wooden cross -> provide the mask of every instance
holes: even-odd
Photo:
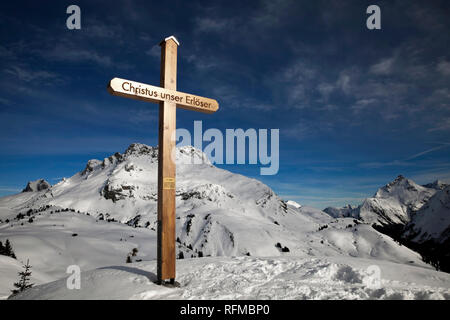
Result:
[[[219,106],[216,100],[176,91],[177,71],[177,50],[179,43],[174,36],[170,36],[160,43],[161,49],[161,64],[160,87],[153,86],[119,78],[113,78],[108,85],[108,92],[114,95],[155,103],[159,103],[159,115],[158,190],[158,217],[157,274],[158,284],[165,284],[167,280],[173,285],[175,281],[175,254],[175,184],[176,168],[174,160],[176,139],[175,133],[176,129],[176,107],[207,113],[212,113],[218,110]]]

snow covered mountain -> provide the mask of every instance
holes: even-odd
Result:
[[[411,240],[420,243],[429,240],[434,240],[441,243],[447,241],[450,236],[450,186],[448,186],[439,191],[423,206],[413,216],[410,223],[407,226],[407,232],[405,232],[405,236]]]
[[[448,186],[450,185],[439,180],[435,180],[434,182],[423,185],[423,187],[439,190],[442,190]]]
[[[411,215],[422,207],[436,192],[440,186],[437,181],[429,187],[421,186],[411,180],[399,175],[395,180],[389,183],[378,190],[373,197],[365,199],[361,205],[357,207],[348,206],[341,208],[326,208],[324,211],[334,217],[354,217],[366,223],[382,227],[386,226],[405,225],[411,220]]]
[[[329,207],[328,207],[323,210],[325,212],[331,216],[335,218],[340,218],[351,217],[360,219],[359,218],[359,208],[349,204],[341,208]]]
[[[405,226],[405,230],[402,235],[402,239],[405,244],[417,251],[423,256],[424,260],[434,265],[438,269],[450,272],[450,186],[447,186],[443,189],[438,191],[420,210],[413,214],[411,221]]]
[[[450,214],[449,185],[438,180],[434,182],[421,186],[399,175],[394,181],[379,189],[373,197],[367,199],[358,207],[347,206],[342,208],[327,207],[324,211],[333,217],[353,217],[362,222],[371,224],[378,230],[391,236],[398,241],[419,252],[425,260],[441,270],[450,271],[450,239]]]
[[[65,276],[67,266],[75,264],[86,270],[122,264],[130,250],[137,248],[138,254],[134,261],[151,261],[156,259],[157,148],[135,143],[129,146],[123,154],[117,153],[102,160],[89,160],[83,170],[49,188],[35,188],[31,191],[0,198],[0,242],[9,238],[19,261],[29,260],[40,276],[36,281],[42,283],[44,278],[56,280]],[[308,259],[314,257],[339,257],[345,259],[369,259],[375,264],[388,261],[402,266],[415,266],[421,269],[432,269],[421,260],[420,255],[374,229],[371,225],[351,218],[334,218],[322,211],[282,200],[266,185],[256,180],[221,169],[212,165],[201,151],[189,146],[177,149],[176,214],[177,254],[179,258],[189,258],[215,256],[296,257],[300,259]],[[0,285],[17,279],[3,279],[6,275],[0,275]],[[10,288],[0,288],[0,295],[6,296]],[[391,191],[387,190],[379,195],[380,199],[387,196]],[[426,194],[428,189],[419,186],[418,191]]]
[[[24,188],[22,192],[29,192],[40,191],[45,190],[50,188],[51,186],[48,182],[43,179],[39,179],[37,180],[28,182],[26,187]]]
[[[210,164],[203,153],[191,147],[183,147],[177,151],[177,189],[176,193],[178,249],[186,257],[229,255],[248,255],[269,256],[280,255],[284,247],[298,254],[322,254],[328,250],[337,252],[344,250],[356,255],[360,255],[355,248],[338,246],[331,238],[340,237],[334,235],[341,233],[345,236],[355,237],[352,232],[337,231],[355,223],[351,220],[335,220],[319,210],[296,205],[292,202],[288,205],[273,192],[269,187],[258,181],[217,168]],[[156,231],[157,183],[157,149],[140,144],[132,144],[123,154],[117,153],[103,160],[90,160],[82,171],[48,189],[36,192],[34,196],[22,194],[1,199],[0,205],[8,210],[2,210],[1,218],[21,222],[24,217],[35,215],[36,211],[53,211],[49,208],[60,208],[67,211],[87,213],[98,220],[116,221],[135,227],[143,227]],[[371,232],[378,236],[375,231],[367,226],[357,226],[363,236],[372,237]],[[330,233],[327,229],[318,233],[319,227],[336,225]],[[323,238],[328,232],[330,237]],[[305,246],[305,241],[312,244]]]

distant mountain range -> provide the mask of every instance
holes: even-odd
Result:
[[[323,210],[333,217],[352,217],[364,223],[370,224],[378,230],[391,236],[398,241],[421,253],[425,260],[433,264],[439,269],[450,271],[450,193],[450,186],[440,181],[436,181],[422,186],[400,175],[395,180],[380,188],[373,197],[365,199],[362,204],[356,207],[350,205],[340,208],[329,207]]]
[[[283,201],[266,185],[256,180],[218,168],[212,165],[201,151],[189,146],[177,149],[177,174],[176,189],[178,254],[187,257],[227,255],[244,255],[273,256],[288,252],[304,255],[319,255],[325,253],[340,254],[344,251],[356,256],[365,255],[356,248],[341,247],[338,240],[329,238],[328,233],[334,237],[341,232],[343,238],[352,236],[354,230],[346,227],[364,228],[365,232],[377,234],[379,239],[385,238],[370,226],[356,225],[352,219],[335,219],[319,209],[304,207],[293,201]],[[157,163],[158,149],[141,144],[131,144],[123,154],[116,153],[102,160],[90,159],[83,170],[53,186],[42,180],[29,182],[23,192],[16,195],[0,198],[0,207],[8,209],[0,212],[0,219],[7,220],[15,226],[31,216],[36,218],[47,213],[76,212],[87,214],[99,221],[117,222],[129,226],[147,229],[155,234],[157,227]]]
[[[259,181],[215,167],[200,150],[188,146],[177,149],[176,211],[177,257],[181,259],[212,256],[256,256],[261,257],[290,256],[306,259],[316,257],[334,257],[338,259],[354,259],[367,266],[367,259],[376,264],[387,262],[398,264],[398,268],[414,266],[427,269],[431,268],[417,252],[399,243],[427,243],[438,244],[448,238],[448,220],[442,221],[448,214],[448,186],[438,182],[430,186],[420,186],[400,176],[393,182],[378,190],[373,198],[367,199],[360,207],[328,208],[324,211],[303,206],[293,201],[284,201],[267,186]],[[33,280],[37,283],[64,278],[67,265],[76,264],[87,270],[124,263],[127,255],[134,248],[139,249],[135,261],[148,261],[156,259],[157,201],[157,148],[136,143],[129,146],[124,153],[116,153],[102,160],[89,160],[84,169],[52,186],[44,180],[29,182],[22,193],[0,198],[0,241],[10,240],[20,262],[29,259],[39,277]],[[0,276],[0,295],[6,295],[18,264],[6,256],[0,263],[0,268],[9,271]],[[391,226],[402,227],[401,239],[384,234]]]

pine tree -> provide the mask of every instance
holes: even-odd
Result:
[[[12,290],[12,294],[14,295],[32,287],[35,284],[30,283],[31,269],[32,266],[29,264],[29,260],[28,259],[26,265],[23,265],[24,271],[18,273],[20,277],[20,279],[18,282],[14,283],[14,287],[18,288]]]
[[[16,259],[16,257],[11,244],[8,238],[5,243],[4,249],[5,253],[4,255],[9,256],[15,259]]]
[[[5,249],[2,242],[0,240],[0,255],[5,255]]]

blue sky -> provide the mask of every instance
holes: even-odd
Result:
[[[446,1],[253,1],[243,3],[226,1],[69,1],[19,1],[0,3],[0,196],[21,191],[27,181],[42,178],[54,183],[81,170],[88,159],[105,157],[116,151],[123,152],[132,141],[157,145],[158,105],[110,96],[105,87],[111,78],[118,77],[158,85],[160,61],[158,44],[164,37],[174,34],[180,41],[178,68],[178,90],[218,99],[221,109],[213,115],[177,110],[177,127],[192,129],[194,120],[203,120],[203,128],[280,129],[280,170],[276,176],[259,176],[258,165],[224,165],[220,167],[263,180],[284,198],[320,208],[357,203],[400,174],[423,184],[438,179],[450,182],[450,21],[450,4]],[[381,7],[381,30],[368,30],[366,9],[371,3]],[[66,9],[72,3],[81,7],[81,30],[68,30]]]

